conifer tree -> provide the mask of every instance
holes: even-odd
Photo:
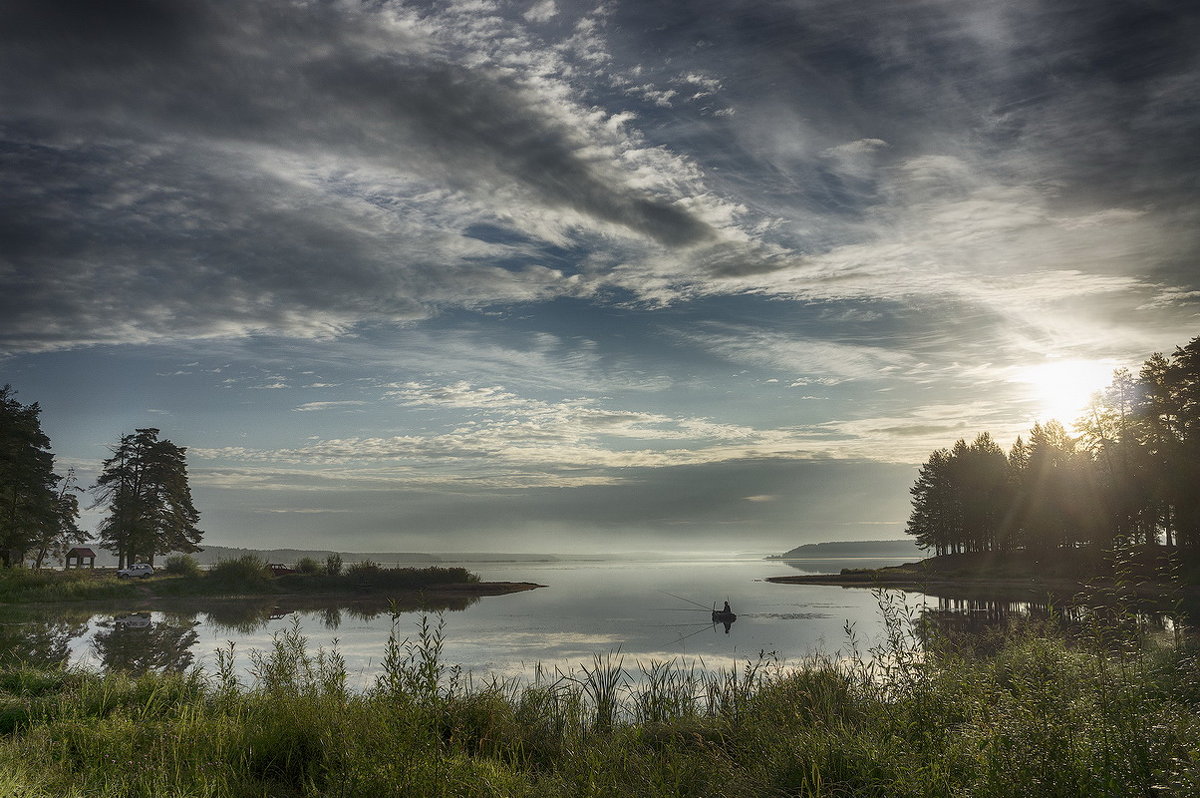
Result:
[[[195,552],[203,533],[196,526],[200,515],[193,506],[186,468],[186,450],[165,439],[158,439],[159,429],[145,428],[123,437],[105,462],[94,489],[96,496],[95,506],[105,506],[108,512],[100,527],[100,545],[117,555],[120,568],[138,561],[153,562],[155,556],[172,552]]]
[[[47,530],[57,528],[62,521],[60,504],[55,491],[61,477],[54,473],[54,463],[49,440],[40,426],[40,408],[38,404],[22,405],[16,398],[12,386],[5,385],[0,391],[0,563],[5,567],[22,564],[26,553]]]

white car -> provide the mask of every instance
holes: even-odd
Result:
[[[154,575],[154,567],[147,563],[136,563],[117,571],[118,578],[146,578]]]

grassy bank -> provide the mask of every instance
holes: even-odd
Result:
[[[888,642],[879,650],[793,670],[763,660],[723,674],[646,663],[634,680],[617,658],[599,659],[575,673],[527,684],[469,684],[441,661],[441,633],[426,617],[410,642],[393,637],[383,654],[384,670],[373,691],[350,694],[337,652],[310,652],[297,631],[279,634],[272,651],[253,657],[254,685],[238,684],[231,651],[221,652],[214,675],[140,677],[10,668],[0,672],[0,794],[16,796],[870,796],[1182,796],[1200,793],[1200,676],[1195,651],[1182,645],[1116,645],[1109,634],[1071,645],[1048,627],[1027,627],[987,642],[944,639],[922,656],[904,612],[890,606]]]
[[[34,603],[72,601],[144,600],[154,598],[253,596],[257,595],[356,596],[393,592],[447,589],[485,593],[502,592],[504,583],[482,583],[476,575],[461,567],[396,568],[353,567],[342,573],[287,574],[276,576],[267,572],[261,562],[243,562],[239,560],[227,567],[187,574],[160,573],[146,579],[120,579],[111,571],[76,570],[62,571],[19,569],[0,569],[0,603]]]

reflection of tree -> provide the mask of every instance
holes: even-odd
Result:
[[[27,664],[34,667],[48,669],[66,666],[70,656],[69,643],[86,632],[86,621],[54,620],[29,620],[22,622],[0,622],[0,664]]]
[[[323,608],[320,612],[322,622],[326,629],[332,631],[336,631],[340,626],[342,620],[341,611],[337,606]]]
[[[1052,625],[1072,638],[1104,639],[1104,630],[1120,630],[1121,634],[1107,635],[1115,641],[1133,639],[1139,632],[1162,631],[1171,625],[1170,615],[1152,607],[1138,609],[1110,602],[1096,601],[1054,603],[1047,601],[1027,601],[967,598],[936,598],[937,605],[926,606],[921,617],[927,638],[935,637],[943,647],[947,645],[980,654],[998,651],[1017,627]]]
[[[202,609],[207,615],[208,624],[216,631],[249,634],[267,627],[269,622],[297,612],[318,614],[326,629],[338,630],[345,616],[357,621],[368,621],[390,612],[393,605],[401,612],[430,611],[461,611],[478,602],[479,596],[439,596],[433,599],[417,594],[409,594],[397,599],[386,597],[373,597],[353,599],[322,597],[304,597],[288,596],[259,599],[216,601],[205,604]]]
[[[268,624],[276,610],[276,603],[270,599],[241,600],[219,601],[204,605],[208,624],[215,632],[249,634],[263,628]]]
[[[176,616],[143,625],[133,616],[124,616],[103,624],[103,628],[95,635],[93,646],[105,669],[120,670],[138,674],[150,671],[165,672],[177,672],[185,670],[193,663],[194,655],[191,649],[199,639],[194,628],[198,621]]]

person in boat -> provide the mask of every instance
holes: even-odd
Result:
[[[724,603],[723,609],[721,610],[722,614],[728,615],[733,612],[727,599]]]

